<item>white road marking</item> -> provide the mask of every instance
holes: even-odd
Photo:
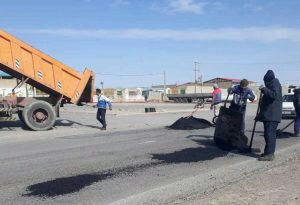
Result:
[[[147,142],[138,143],[140,144],[144,144],[155,143],[157,141],[145,141]]]

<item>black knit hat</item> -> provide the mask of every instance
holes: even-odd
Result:
[[[244,88],[248,86],[249,84],[248,80],[247,79],[243,79],[242,81],[241,79],[240,86]]]

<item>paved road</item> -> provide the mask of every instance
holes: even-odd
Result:
[[[174,201],[189,194],[208,191],[220,181],[237,177],[241,174],[252,170],[257,166],[265,167],[265,165],[256,161],[254,155],[242,155],[238,153],[221,151],[214,146],[212,136],[215,129],[209,128],[204,130],[188,131],[179,131],[169,130],[164,127],[178,118],[189,113],[170,113],[147,115],[127,115],[119,117],[109,115],[109,121],[114,123],[111,127],[110,131],[104,132],[94,128],[90,122],[95,117],[91,115],[80,115],[67,111],[62,114],[65,119],[78,122],[75,126],[71,123],[70,127],[59,124],[56,129],[46,132],[33,132],[16,128],[17,125],[10,124],[10,128],[3,128],[0,132],[0,204],[139,204],[143,203],[150,204],[165,203]],[[295,150],[299,150],[299,140],[295,138],[283,138],[278,140],[279,159],[295,154]],[[248,130],[252,128],[255,105],[249,107],[247,126]],[[259,148],[263,147],[263,139],[259,131],[255,139],[254,147]],[[210,111],[202,111],[197,114],[210,120],[211,115]],[[116,125],[121,126],[119,130],[113,129]],[[261,131],[261,124],[257,130]]]

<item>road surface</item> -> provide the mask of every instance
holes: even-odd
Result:
[[[99,125],[94,120],[94,110],[85,111],[75,108],[66,108],[62,113],[62,119],[57,123],[56,128],[47,132],[34,132],[18,127],[20,122],[2,124],[0,135],[0,204],[175,204],[184,204],[191,199],[191,203],[204,196],[233,182],[243,179],[260,170],[267,170],[280,165],[299,156],[299,139],[291,137],[283,137],[277,140],[277,154],[275,162],[259,162],[255,159],[259,153],[246,154],[222,151],[214,146],[213,139],[214,128],[189,131],[175,131],[164,128],[182,116],[187,116],[192,109],[191,105],[178,105],[178,112],[174,109],[168,110],[167,107],[155,114],[142,114],[142,105],[138,111],[130,112],[116,112],[108,115],[109,130],[104,132],[99,130]],[[247,117],[247,135],[250,137],[256,105],[249,105]],[[263,148],[262,126],[259,124],[254,143],[254,148],[259,149]],[[213,114],[208,110],[202,110],[197,115],[210,120]]]

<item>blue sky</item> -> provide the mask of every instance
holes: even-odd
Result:
[[[300,1],[296,0],[162,0],[55,0],[48,1],[32,0],[23,1],[18,0],[2,0],[1,4],[0,23],[1,27],[19,38],[81,72],[86,67],[92,68],[97,74],[97,85],[103,80],[105,87],[147,86],[163,83],[163,71],[167,72],[167,83],[182,83],[194,80],[194,61],[199,62],[198,67],[203,75],[204,80],[216,77],[246,78],[259,82],[268,68],[274,69],[278,77],[282,82],[299,83],[300,69]],[[117,76],[127,74],[142,75],[146,76]]]

